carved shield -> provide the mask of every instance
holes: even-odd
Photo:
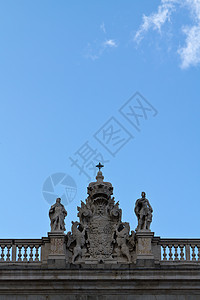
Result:
[[[87,232],[88,234],[88,239],[89,245],[88,245],[90,257],[94,258],[95,259],[101,259],[112,258],[113,248],[113,236],[114,228],[113,223],[110,219],[105,217],[106,216],[99,215],[101,216],[96,216],[90,221]]]

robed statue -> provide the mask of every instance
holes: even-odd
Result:
[[[56,231],[65,231],[65,224],[64,220],[67,215],[67,211],[65,210],[64,205],[61,204],[61,199],[57,197],[56,202],[54,205],[52,205],[49,211],[49,217],[51,221],[51,232]]]

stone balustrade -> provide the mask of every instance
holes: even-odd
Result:
[[[41,262],[41,257],[42,239],[0,239],[0,263],[8,263],[13,262],[22,263],[20,262],[27,263],[37,263]]]
[[[161,249],[160,253],[161,257],[160,261],[163,263],[168,262],[180,262],[178,263],[185,262],[191,262],[200,263],[200,239],[160,239],[158,245],[160,245]]]
[[[49,238],[43,238],[39,239],[0,239],[0,264],[11,263],[47,263],[48,258],[51,253],[50,247],[51,243]],[[173,263],[178,262],[178,264],[185,263],[191,263],[200,264],[200,239],[166,239],[157,237],[153,237],[152,244],[152,252],[155,257],[160,264]],[[65,246],[67,249],[67,242]]]

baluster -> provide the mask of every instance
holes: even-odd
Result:
[[[186,244],[185,247],[186,257],[186,261],[190,261],[191,260],[190,253],[190,245]]]
[[[169,261],[173,260],[173,258],[172,255],[173,257],[172,250],[172,245],[168,245],[169,251]]]
[[[12,261],[16,261],[17,257],[16,259],[16,255],[17,251],[16,252],[17,248],[16,250],[15,240],[12,240]]]
[[[4,253],[5,245],[2,245],[1,248],[2,252],[1,253],[1,257],[0,261],[4,261],[4,258],[5,254]]]
[[[195,247],[195,245],[191,245],[192,251],[192,261],[196,261]]]
[[[28,246],[26,245],[24,245],[24,255],[23,262],[27,262],[28,261],[27,258],[28,254],[27,253]]]
[[[22,261],[22,255],[21,251],[22,249],[22,245],[18,245],[18,257],[17,261],[20,262]]]
[[[32,245],[30,245],[30,255],[29,262],[33,262],[33,250],[34,246]]]
[[[180,249],[180,259],[181,261],[184,260],[184,253],[183,248],[184,250],[184,245],[179,245]]]
[[[178,260],[178,255],[177,248],[178,250],[178,245],[174,245],[175,252],[174,255],[175,259],[173,260],[178,261],[179,259]]]
[[[39,261],[39,251],[38,253],[40,245],[36,245],[35,247],[36,251],[35,256],[35,261]]]
[[[163,261],[166,261],[167,259],[166,249],[166,245],[162,245],[163,251]]]
[[[11,245],[7,245],[7,254],[6,261],[10,261],[10,255],[11,257],[10,253]]]
[[[200,245],[197,245],[198,252],[197,257],[198,257],[198,261],[200,261]]]

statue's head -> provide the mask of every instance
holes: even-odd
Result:
[[[146,197],[146,193],[144,192],[141,193],[142,198],[145,198]]]
[[[75,221],[70,222],[74,225],[78,225],[80,223],[77,221],[73,222]]]
[[[59,203],[60,205],[61,199],[62,198],[57,198],[56,201],[56,203]]]

